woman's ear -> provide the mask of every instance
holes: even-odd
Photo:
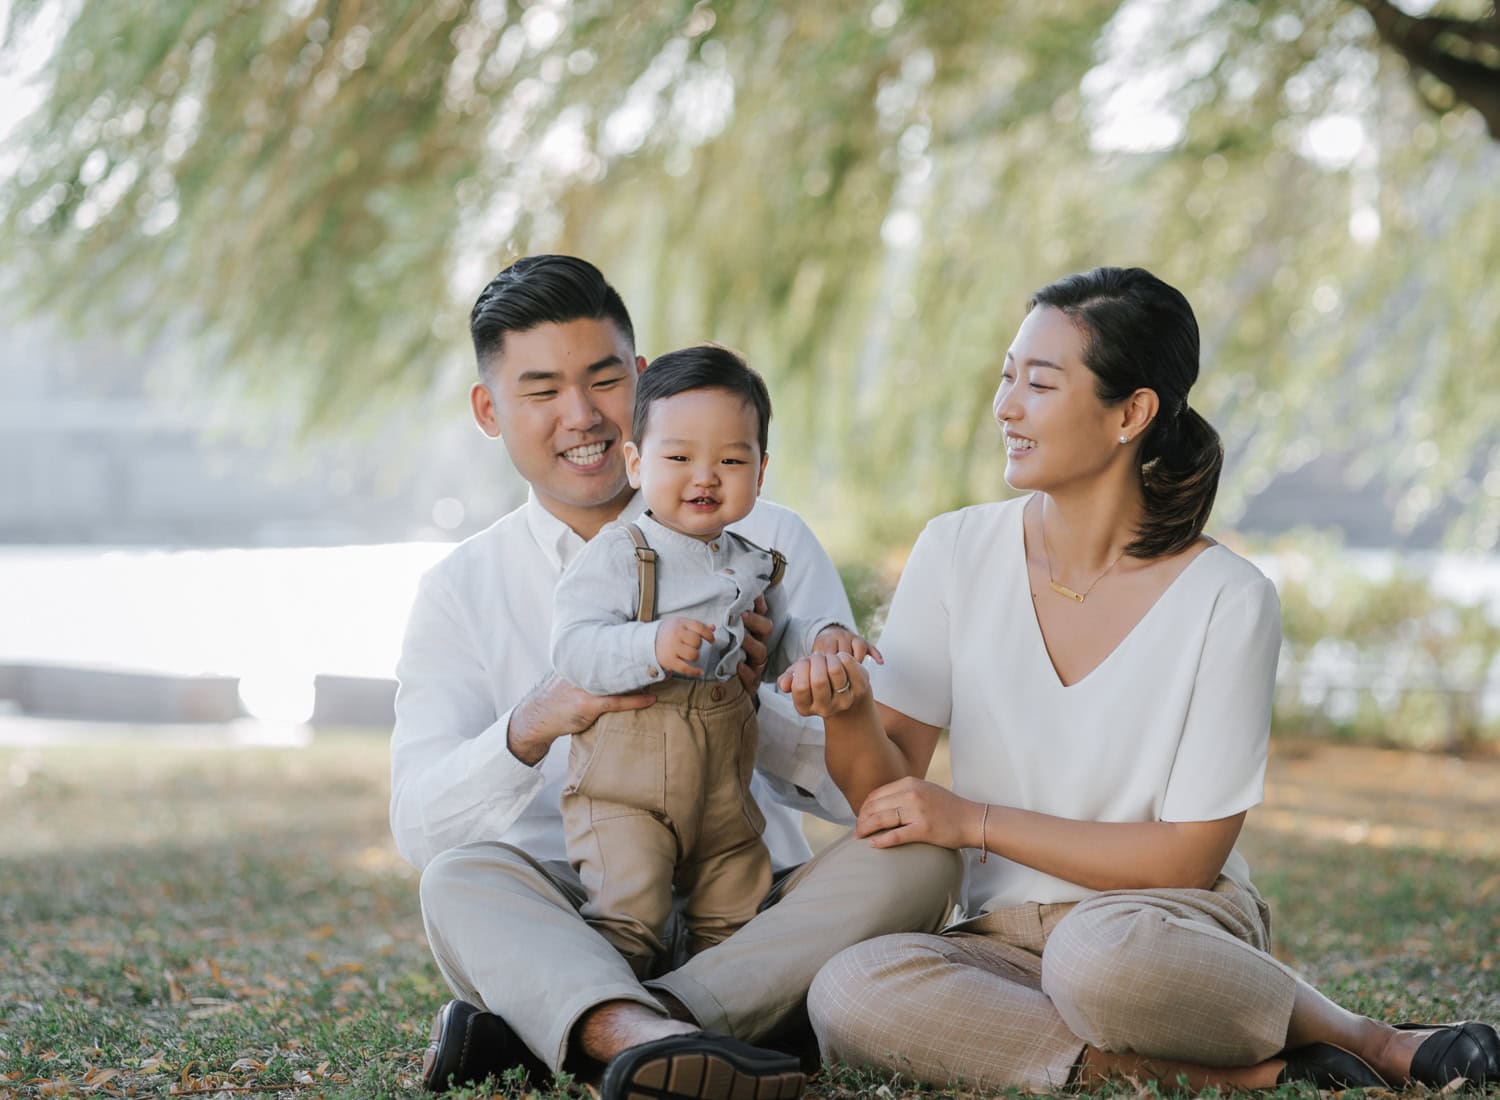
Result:
[[[1152,422],[1160,409],[1160,402],[1156,391],[1148,388],[1140,388],[1133,392],[1120,406],[1120,434],[1132,440],[1138,437]]]

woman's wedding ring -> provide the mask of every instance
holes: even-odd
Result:
[[[846,679],[845,684],[834,690],[833,694],[844,694],[850,692],[852,689],[852,680]]]

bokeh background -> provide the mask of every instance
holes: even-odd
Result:
[[[416,872],[393,849],[386,819],[393,668],[421,570],[525,499],[503,451],[470,424],[467,311],[486,280],[520,254],[555,249],[590,257],[626,296],[645,355],[710,338],[739,347],[768,378],[775,402],[768,493],[803,512],[839,564],[865,627],[873,632],[913,538],[932,514],[1006,493],[990,395],[1029,292],[1062,274],[1104,263],[1146,265],[1184,290],[1199,313],[1205,362],[1192,402],[1222,431],[1229,453],[1211,533],[1252,558],[1278,582],[1286,625],[1266,797],[1240,841],[1276,914],[1273,951],[1351,1009],[1385,1020],[1500,1019],[1500,17],[1481,0],[640,0],[151,0],[0,0],[0,1096],[316,1095],[346,1100],[416,1097],[430,1020],[448,996],[421,931]],[[832,1068],[811,1083],[816,1100],[928,1100],[904,1082]],[[506,1097],[577,1100],[577,1085],[510,1082]]]
[[[44,718],[383,726],[402,623],[416,577],[451,542],[481,529],[524,498],[503,454],[468,422],[466,311],[489,276],[518,255],[547,249],[589,256],[625,294],[645,355],[708,338],[738,346],[769,379],[776,404],[768,493],[803,512],[833,552],[870,626],[921,523],[939,511],[1006,494],[990,404],[1000,361],[1032,288],[1097,263],[1146,265],[1187,292],[1203,324],[1204,372],[1192,400],[1224,434],[1229,455],[1213,528],[1280,581],[1288,619],[1280,714],[1302,728],[1455,749],[1493,741],[1500,718],[1500,32],[1493,4],[1462,0],[1141,0],[612,3],[557,0],[100,4],[9,0],[0,62],[0,698],[13,739],[47,737]]]

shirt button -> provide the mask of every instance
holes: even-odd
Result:
[[[659,669],[653,666],[648,666],[646,671],[648,676],[654,679],[660,675]]]
[[[720,548],[720,544],[717,542],[710,542],[710,550],[717,552]]]
[[[715,702],[721,701],[724,695],[724,689],[720,686],[714,686],[710,692],[710,699]]]
[[[733,568],[726,567],[723,571],[725,575],[733,576],[735,572]]]

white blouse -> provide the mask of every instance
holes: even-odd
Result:
[[[1031,597],[1024,550],[1022,499],[967,508],[934,518],[919,537],[902,575],[879,644],[886,663],[870,669],[877,700],[923,723],[949,728],[954,791],[967,798],[1079,820],[1120,822],[1217,820],[1243,811],[1262,801],[1274,679],[1281,638],[1279,601],[1272,583],[1251,564],[1219,544],[1195,557],[1110,655],[1078,683],[1063,686],[1046,651]],[[981,865],[976,851],[966,851],[965,915],[1016,905],[1081,900],[1094,891],[993,855]],[[1248,883],[1248,866],[1232,851],[1222,873]]]

